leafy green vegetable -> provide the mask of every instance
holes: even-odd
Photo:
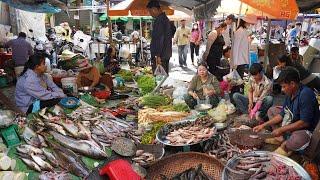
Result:
[[[138,86],[142,94],[144,95],[153,91],[156,86],[156,82],[153,76],[145,75],[144,76],[140,76],[137,81]]]
[[[156,122],[158,123],[154,123],[152,129],[149,131],[143,134],[141,139],[141,143],[144,144],[152,144],[152,143],[154,140],[156,136],[156,133],[166,124],[163,122]]]
[[[116,74],[116,76],[120,76],[122,78],[127,82],[129,82],[133,81],[134,76],[132,72],[128,70],[122,69]]]
[[[187,104],[185,103],[180,103],[173,105],[169,105],[160,107],[161,110],[167,111],[171,111],[184,112],[189,112],[190,110]]]
[[[171,103],[171,99],[168,97],[164,95],[156,94],[148,94],[144,96],[141,99],[141,100],[142,105],[152,108],[156,108],[160,106],[165,106],[170,104]]]

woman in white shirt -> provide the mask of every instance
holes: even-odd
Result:
[[[237,70],[240,76],[243,78],[245,70],[246,70],[247,66],[249,63],[249,53],[250,45],[249,34],[247,30],[250,24],[255,24],[257,21],[257,17],[254,15],[245,15],[247,16],[241,18],[240,21],[239,25],[237,28],[236,32],[234,33],[234,37],[232,45],[232,56],[230,64],[232,68]]]

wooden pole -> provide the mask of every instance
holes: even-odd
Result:
[[[271,20],[272,19],[268,18],[268,25],[267,30],[266,45],[265,50],[264,63],[264,67],[266,70],[268,63],[269,65],[269,57],[268,59],[269,50],[270,40],[269,42],[270,36],[271,24]]]
[[[79,18],[75,20],[76,24],[76,28],[79,29],[80,29],[80,12],[78,9],[75,13],[75,15],[79,17]],[[80,7],[81,3],[81,0],[76,0],[76,4],[77,8]]]
[[[106,0],[107,8],[107,12],[108,22],[109,36],[109,42],[111,46],[113,44],[112,39],[112,28],[111,19],[109,14],[110,6],[110,0]]]

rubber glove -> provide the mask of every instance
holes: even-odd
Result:
[[[251,110],[249,115],[251,120],[252,118],[253,120],[253,116],[254,118],[256,113],[261,107],[262,103],[261,101],[258,101],[255,105],[253,109]]]

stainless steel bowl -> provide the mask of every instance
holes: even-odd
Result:
[[[199,104],[195,106],[195,110],[199,111],[200,112],[208,111],[208,110],[212,108],[212,105],[210,104]]]

